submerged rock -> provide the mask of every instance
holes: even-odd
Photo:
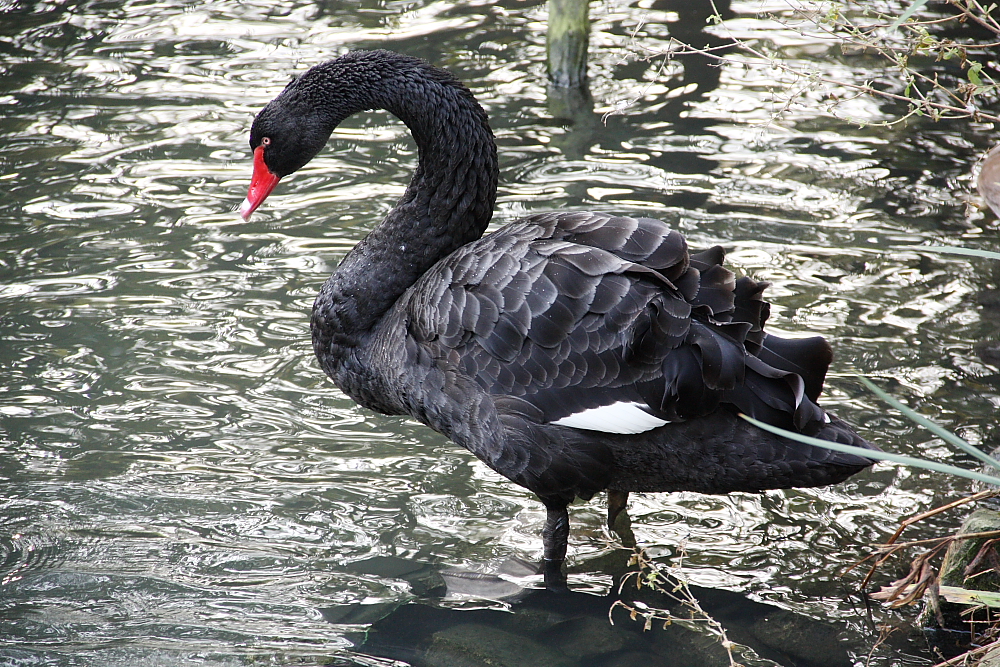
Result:
[[[1000,554],[995,543],[988,544],[990,537],[956,540],[949,547],[941,565],[938,581],[940,588],[951,587],[968,591],[1000,592],[1000,575],[995,568],[1000,565]],[[919,622],[924,626],[929,643],[947,657],[955,656],[975,647],[970,631],[971,622],[988,620],[989,611],[976,604],[964,604],[948,601],[944,595],[939,596],[927,594],[925,598],[925,606]],[[981,507],[972,512],[965,520],[957,534],[973,534],[1000,530],[1000,511]],[[987,663],[984,657],[979,665],[993,664],[1000,667],[995,656],[992,663]]]
[[[795,664],[805,664],[842,665],[847,666],[851,664],[835,627],[789,611],[780,610],[759,618],[750,626],[749,631],[760,643],[793,659]]]
[[[429,667],[573,667],[576,661],[528,637],[507,632],[488,625],[468,623],[451,627],[434,634],[431,645],[424,656],[423,663]]]
[[[657,654],[645,652],[628,652],[612,656],[607,662],[600,663],[600,667],[650,667],[662,665],[661,659]]]
[[[565,655],[576,658],[612,653],[621,650],[632,638],[630,634],[616,626],[612,626],[606,619],[584,616],[567,620],[553,627],[542,636],[545,642],[557,648]]]
[[[647,663],[661,667],[730,667],[729,654],[716,637],[696,632],[678,625],[670,625],[662,629],[658,628],[653,638],[653,649],[659,656],[657,662]]]
[[[979,538],[955,541],[950,545],[942,562],[939,579],[942,585],[954,586],[976,590],[996,592],[1000,591],[1000,574],[994,569],[994,565],[1000,565],[1000,554],[993,543],[983,552],[986,542],[993,538]],[[1000,512],[990,509],[980,508],[973,511],[965,520],[959,530],[958,534],[970,534],[994,531],[1000,531]],[[978,567],[974,567],[967,573],[974,560],[978,560]]]

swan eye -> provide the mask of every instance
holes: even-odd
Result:
[[[261,141],[261,145],[266,147],[270,145],[272,140],[268,137],[264,137]]]

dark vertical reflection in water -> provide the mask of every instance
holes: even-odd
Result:
[[[648,3],[595,5],[591,76],[594,110],[569,122],[546,109],[543,3],[353,2],[133,2],[0,3],[0,478],[0,655],[13,664],[177,664],[196,658],[208,662],[358,660],[355,634],[413,596],[436,600],[440,590],[409,573],[453,567],[494,569],[511,559],[536,560],[543,512],[533,499],[424,427],[363,412],[327,384],[310,355],[307,318],[313,294],[341,255],[368,231],[402,191],[416,155],[404,128],[384,113],[355,117],[337,131],[326,153],[285,184],[251,224],[234,215],[249,173],[246,131],[253,113],[281,89],[293,73],[348,48],[386,46],[450,67],[473,88],[491,114],[501,148],[503,179],[497,222],[550,208],[600,208],[663,217],[700,245],[725,244],[737,269],[771,280],[775,330],[824,333],[838,349],[828,402],[883,447],[968,463],[868,397],[848,374],[855,369],[889,378],[896,393],[979,445],[997,444],[998,374],[973,351],[976,342],[996,335],[996,319],[976,295],[996,285],[997,275],[981,263],[886,248],[930,242],[996,243],[996,219],[968,212],[954,193],[969,189],[969,168],[996,136],[959,126],[853,127],[801,109],[769,125],[769,91],[780,85],[689,57],[676,62],[629,57],[635,46],[662,48],[672,35],[721,46],[724,33],[686,22],[690,5]],[[904,516],[967,489],[962,482],[881,467],[841,487],[755,496],[650,495],[634,499],[637,538],[662,556],[684,542],[691,579],[832,622],[859,656],[875,642],[838,573]],[[589,593],[604,593],[617,566],[596,503],[573,507],[573,581]],[[796,57],[846,76],[864,76],[862,64],[846,63],[733,4],[734,34],[753,34]],[[440,607],[507,605],[449,600]],[[898,623],[907,617],[879,611],[878,622]],[[885,665],[904,660],[883,646]],[[859,110],[877,121],[881,110],[874,105]]]

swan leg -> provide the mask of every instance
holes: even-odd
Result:
[[[635,536],[631,528],[631,521],[626,510],[629,492],[611,489],[607,490],[608,501],[608,527],[619,536],[624,546],[629,547],[636,547],[636,542]]]
[[[608,488],[607,492],[608,510],[607,521],[609,529],[615,530],[616,519],[627,507],[629,491],[620,491]]]
[[[547,514],[545,526],[542,532],[543,542],[543,559],[542,570],[546,587],[551,590],[566,590],[566,578],[561,569],[566,556],[569,527],[569,520],[567,506],[563,504],[546,505]]]

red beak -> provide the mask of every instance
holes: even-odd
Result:
[[[247,197],[240,207],[240,215],[246,221],[274,189],[281,178],[275,175],[269,170],[264,161],[264,146],[258,146],[254,151],[253,172]]]

